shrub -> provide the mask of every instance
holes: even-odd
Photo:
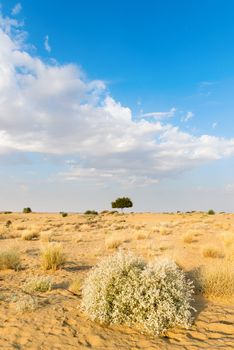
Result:
[[[208,210],[207,214],[210,215],[215,215],[215,211],[213,209],[209,209],[211,210]]]
[[[11,220],[7,220],[6,224],[5,225],[8,229],[12,224]]]
[[[83,213],[86,215],[98,215],[98,212],[94,210],[87,210]]]
[[[23,213],[31,213],[32,211],[30,207],[27,207],[23,208]]]
[[[153,334],[162,334],[168,329],[175,326],[180,326],[189,327],[191,320],[191,309],[190,302],[193,291],[193,287],[191,282],[186,280],[184,274],[174,262],[166,259],[156,261],[150,264],[146,264],[143,260],[129,253],[125,254],[120,251],[114,255],[106,258],[97,265],[89,274],[84,284],[83,291],[82,307],[92,320],[99,320],[101,323],[134,325],[142,327],[147,332]]]
[[[81,289],[81,279],[79,278],[77,278],[73,280],[69,286],[69,290],[70,290],[75,293],[78,294],[80,293]]]
[[[51,243],[49,245],[42,250],[42,267],[46,270],[53,269],[51,270],[56,270],[65,264],[66,260],[66,257],[63,251],[62,245]]]
[[[23,295],[25,296],[21,296],[16,302],[16,310],[19,312],[25,312],[32,311],[36,310],[39,306],[39,304],[38,299],[32,296],[28,295]]]
[[[61,212],[59,213],[63,216],[61,217],[67,217],[68,215],[69,214],[65,212]]]
[[[51,290],[52,286],[52,282],[51,279],[52,278],[40,276],[42,277],[33,277],[29,279],[24,283],[22,288],[25,292],[29,293],[38,292],[45,292]]]
[[[20,255],[19,251],[15,248],[9,248],[8,250],[2,251],[0,253],[0,270],[8,269],[19,270],[21,266],[21,262]]]

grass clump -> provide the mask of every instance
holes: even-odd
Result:
[[[20,255],[19,251],[15,248],[10,248],[8,249],[0,252],[0,270],[8,269],[19,270],[21,266],[21,262]]]
[[[183,239],[184,242],[189,244],[193,242],[194,240],[194,234],[191,232],[186,232],[188,233],[184,234]]]
[[[61,245],[60,244],[56,244],[50,243],[49,245],[45,247],[42,251],[42,265],[43,269],[48,270],[53,269],[51,270],[56,270],[63,266],[65,264],[66,260],[66,256]]]
[[[213,262],[209,264],[202,266],[198,272],[198,284],[202,293],[208,297],[217,297],[227,299],[234,296],[234,262],[227,259],[217,262]]]
[[[39,238],[40,234],[38,231],[34,230],[26,230],[26,231],[22,233],[21,237],[23,240],[27,240],[29,241],[34,240]]]
[[[203,247],[202,251],[202,255],[207,258],[218,258],[222,256],[221,252],[220,251],[220,250],[215,247],[210,246],[207,246]]]
[[[41,277],[37,276],[39,277],[33,277],[29,279],[24,283],[22,288],[23,290],[24,291],[28,293],[39,292],[46,292],[51,290],[52,288],[52,283],[51,278],[42,276]]]
[[[106,248],[109,249],[116,249],[120,246],[122,242],[117,238],[111,237],[107,238],[106,237],[105,244]]]
[[[125,254],[121,251],[111,256],[106,258],[97,265],[89,274],[84,284],[82,304],[84,310],[92,320],[96,320],[102,323],[111,324],[125,324],[130,326],[134,325],[141,328],[146,332],[152,334],[163,334],[167,329],[177,326],[189,327],[191,320],[191,312],[192,308],[190,303],[193,292],[192,282],[186,280],[185,275],[173,261],[167,259],[157,260],[155,262],[148,264],[141,259],[129,253]]]

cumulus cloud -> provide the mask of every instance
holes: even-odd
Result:
[[[100,80],[88,80],[83,72],[77,65],[71,64],[61,65],[54,63],[43,62],[40,58],[32,55],[28,52],[24,40],[25,35],[20,28],[18,22],[11,20],[2,20],[0,28],[0,154],[32,152],[45,154],[58,157],[67,158],[64,170],[58,175],[65,180],[83,180],[104,182],[109,181],[140,185],[156,183],[162,178],[176,175],[210,161],[234,155],[234,139],[227,139],[206,135],[195,136],[185,132],[167,122],[166,118],[174,116],[175,108],[167,112],[157,112],[144,114],[141,119],[135,120],[129,107],[123,106],[109,94],[104,82]]]
[[[49,43],[49,37],[47,34],[45,37],[44,43],[44,47],[46,51],[50,53],[51,51],[51,47]]]

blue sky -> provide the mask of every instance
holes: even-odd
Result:
[[[199,209],[234,210],[234,103],[233,98],[234,76],[234,44],[233,1],[123,1],[67,1],[61,0],[57,3],[45,1],[2,1],[0,51],[2,70],[0,74],[0,131],[2,138],[0,145],[0,169],[3,196],[0,203],[0,209],[20,210],[24,205],[36,210],[65,210],[106,209],[115,196],[128,195],[132,197],[136,210],[188,210]]]

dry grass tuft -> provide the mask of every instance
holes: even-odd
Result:
[[[17,248],[9,248],[8,250],[2,251],[0,253],[0,270],[8,269],[19,270],[21,266],[21,263],[20,254]]]
[[[228,259],[224,259],[218,262],[214,262],[207,264],[200,269],[198,273],[198,284],[203,294],[206,296],[226,298],[233,297],[234,295],[234,261],[230,262]]]
[[[134,238],[138,240],[148,239],[149,237],[149,232],[145,231],[136,231],[134,234]]]
[[[186,232],[188,233],[184,234],[183,239],[184,242],[189,244],[193,242],[194,240],[194,234],[191,232]]]
[[[202,248],[202,255],[207,258],[218,258],[222,257],[222,254],[220,250],[215,247],[210,246],[206,246]]]
[[[122,242],[117,238],[111,237],[107,238],[106,237],[105,244],[106,248],[109,249],[116,249],[120,246]]]
[[[40,234],[38,230],[30,229],[32,230],[27,230],[22,233],[21,238],[24,240],[34,240],[39,238]]]
[[[66,260],[66,256],[61,245],[59,244],[51,243],[43,249],[42,252],[41,259],[42,257],[42,267],[46,270],[51,270],[49,269],[55,270],[59,269],[61,267],[65,264]]]

